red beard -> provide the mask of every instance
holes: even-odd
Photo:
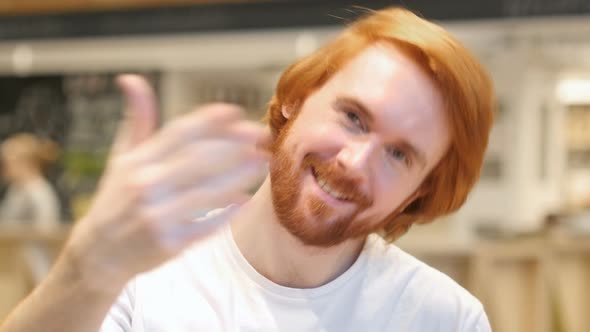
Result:
[[[366,195],[360,191],[360,181],[347,175],[344,168],[338,165],[335,160],[326,161],[313,154],[306,155],[298,169],[289,152],[285,148],[284,144],[294,118],[283,128],[272,147],[273,154],[270,166],[270,172],[272,199],[274,210],[282,226],[306,245],[324,247],[332,246],[352,238],[361,238],[379,229],[383,225],[370,220],[357,220],[358,215],[372,205],[372,200]],[[334,208],[327,204],[319,197],[309,194],[302,198],[302,192],[304,173],[310,171],[314,175],[326,181],[332,188],[345,195],[347,201],[351,202],[355,207],[353,212],[346,214],[339,213]]]

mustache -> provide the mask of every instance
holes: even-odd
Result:
[[[361,208],[367,208],[373,204],[373,199],[366,193],[362,192],[362,181],[359,179],[346,174],[345,170],[335,162],[327,162],[314,155],[305,155],[303,162],[303,169],[310,167],[315,176],[320,178],[327,182],[330,187],[349,198],[347,200],[354,202]]]

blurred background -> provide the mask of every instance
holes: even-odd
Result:
[[[121,97],[112,80],[117,73],[130,72],[145,74],[156,87],[165,121],[208,101],[226,101],[242,104],[253,119],[261,118],[281,71],[294,60],[311,52],[333,36],[361,11],[353,5],[376,9],[391,5],[400,5],[400,1],[121,0],[1,0],[0,5],[0,141],[3,161],[2,202],[0,213],[0,319],[43,278],[73,223],[86,211],[104,165],[106,154],[121,114]],[[427,18],[436,20],[458,37],[492,73],[499,99],[499,111],[481,179],[465,206],[458,213],[428,226],[415,227],[397,244],[451,276],[483,301],[495,331],[590,331],[590,77],[590,1],[508,0],[415,0],[402,3]],[[45,212],[36,216],[20,215],[8,206],[42,206]],[[24,191],[15,190],[14,180],[26,176],[38,179],[35,186]],[[23,162],[34,160],[32,167]]]

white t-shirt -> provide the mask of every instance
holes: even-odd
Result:
[[[0,223],[9,224],[21,223],[44,229],[50,229],[59,225],[60,219],[60,209],[59,200],[50,183],[42,177],[39,177],[22,184],[14,184],[10,185],[3,200],[0,204]]]
[[[274,283],[257,272],[242,255],[234,241],[230,228],[226,227],[208,240],[196,245],[174,260],[153,271],[139,276],[130,283],[112,308],[102,327],[102,332],[139,331],[153,332],[166,331],[177,332],[254,331],[309,332],[325,331],[344,332],[375,331],[432,332],[436,331],[457,332],[485,332],[492,331],[480,302],[448,277],[423,263],[376,235],[371,235],[358,259],[348,270],[331,282],[314,289],[299,289],[284,287]]]

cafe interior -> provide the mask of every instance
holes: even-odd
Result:
[[[497,93],[497,112],[480,179],[461,210],[427,225],[415,226],[394,244],[448,275],[482,301],[494,332],[590,332],[590,145],[590,5],[583,1],[507,0],[457,1],[357,1],[353,7],[349,1],[191,0],[126,0],[78,1],[4,0],[0,2],[0,140],[7,141],[24,132],[53,142],[59,153],[45,174],[59,208],[59,224],[49,227],[35,227],[32,222],[0,221],[0,321],[43,279],[77,221],[82,218],[92,202],[122,111],[122,97],[114,81],[118,74],[131,72],[143,75],[154,85],[163,123],[210,102],[229,102],[241,105],[253,121],[263,117],[277,81],[285,67],[326,43],[361,11],[401,4],[442,25],[457,37],[489,71]],[[9,180],[2,178],[2,197],[9,197]]]

